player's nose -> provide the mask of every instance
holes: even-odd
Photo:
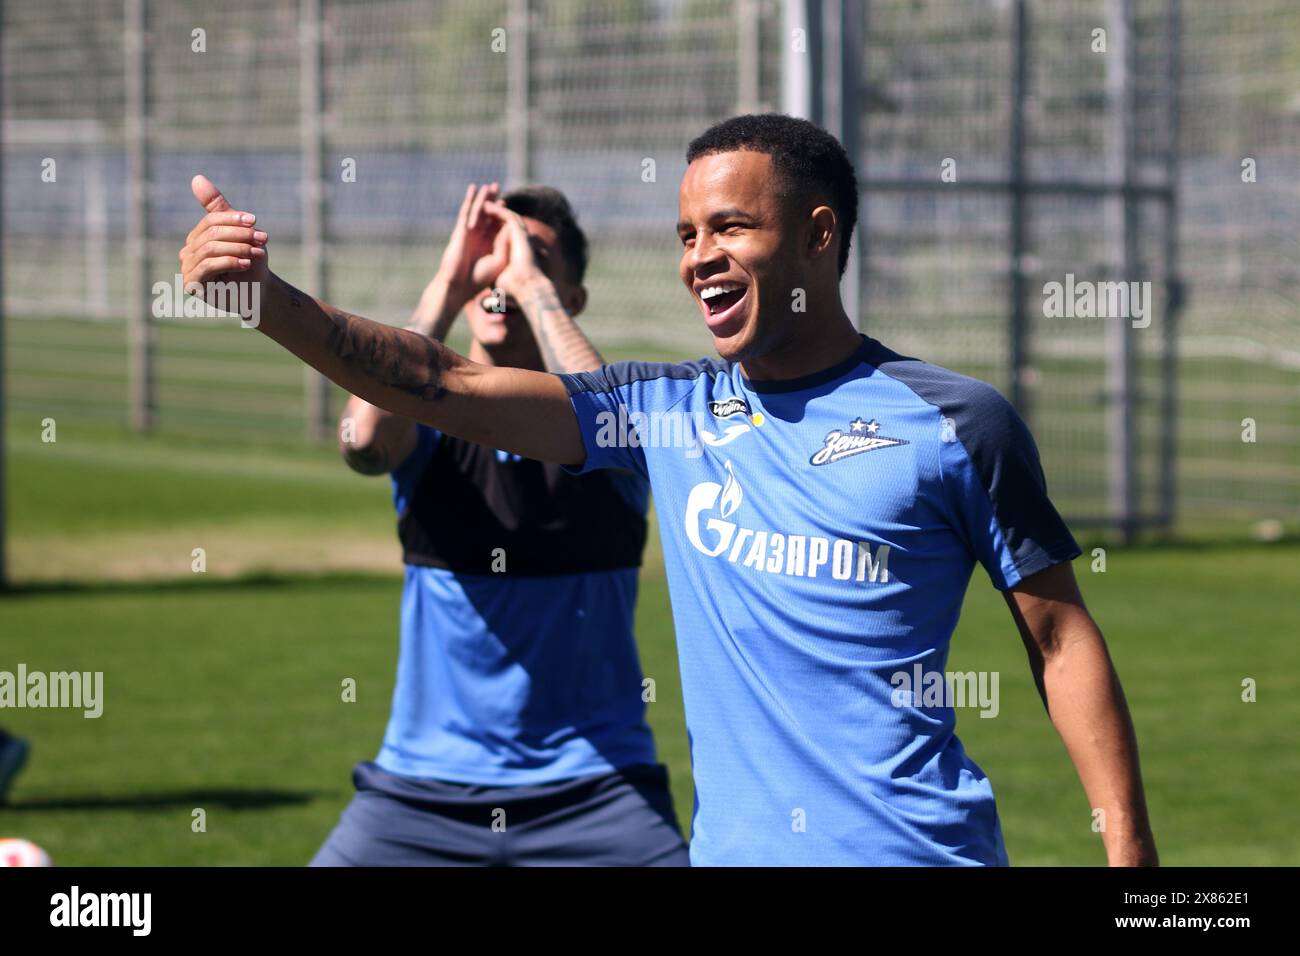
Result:
[[[710,238],[706,235],[698,235],[688,257],[688,263],[692,272],[709,271],[708,267],[724,260],[725,256],[719,246]]]

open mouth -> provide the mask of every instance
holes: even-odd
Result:
[[[706,323],[710,329],[715,331],[743,314],[748,298],[749,286],[738,282],[725,282],[714,285],[706,286],[698,293],[706,313]]]
[[[500,321],[504,321],[508,317],[520,314],[520,310],[516,301],[510,296],[503,294],[499,297],[494,293],[490,292],[479,300],[480,309],[483,313]]]

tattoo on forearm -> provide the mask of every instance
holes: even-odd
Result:
[[[528,303],[527,314],[532,318],[540,351],[547,371],[554,373],[585,369],[602,364],[601,357],[584,334],[576,325],[561,304],[552,288],[542,288],[535,292]]]
[[[330,315],[332,324],[328,345],[336,356],[378,383],[430,401],[439,400],[447,393],[442,383],[443,357],[440,346],[423,336],[377,323],[340,311],[332,311]]]

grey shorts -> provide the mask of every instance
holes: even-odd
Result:
[[[688,855],[672,805],[666,766],[638,765],[599,775],[537,785],[506,787],[473,785],[409,778],[391,774],[369,761],[355,765],[353,779],[357,792],[330,835],[311,862],[311,866],[689,866]]]

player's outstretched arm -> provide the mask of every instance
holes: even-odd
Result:
[[[206,212],[180,252],[184,283],[200,283],[207,293],[209,281],[260,282],[258,329],[349,392],[390,412],[429,424],[456,437],[553,463],[578,464],[585,460],[585,446],[563,382],[556,375],[525,370],[482,366],[415,332],[396,329],[335,308],[303,292],[271,273],[267,265],[266,234],[256,232],[254,215],[234,209],[207,179],[198,175],[191,186]]]
[[[1031,668],[1046,708],[1073,761],[1093,811],[1102,810],[1101,833],[1110,866],[1158,866],[1158,856],[1149,821],[1141,777],[1136,736],[1124,694],[1101,633],[1084,604],[1070,564],[1066,561],[1034,574],[1004,594],[1029,655]]]

